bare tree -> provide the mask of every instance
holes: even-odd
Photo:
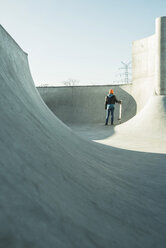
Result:
[[[66,86],[73,86],[78,85],[79,81],[79,80],[74,79],[70,78],[62,83]]]
[[[50,85],[47,83],[41,83],[41,87],[46,87]]]

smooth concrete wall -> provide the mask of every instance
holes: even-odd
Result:
[[[105,123],[106,112],[104,107],[105,97],[107,95],[110,88],[113,88],[118,100],[122,100],[122,122],[126,121],[135,115],[136,111],[136,103],[133,98],[126,90],[130,91],[131,85],[121,86],[123,87],[115,86],[86,86],[52,87],[39,87],[37,88],[40,94],[44,101],[47,105],[55,114],[58,117],[65,123]],[[119,104],[116,104],[115,109],[115,123],[118,124]]]
[[[155,88],[157,96],[158,95],[166,95],[166,17],[160,17],[156,19],[156,66],[155,70],[156,74]]]
[[[166,17],[160,17],[156,19],[156,23],[155,34],[146,38],[139,40],[133,42],[132,47],[132,74],[133,72],[132,79],[133,85],[131,93],[137,103],[137,111],[139,112],[145,105],[149,98],[153,95],[166,95]]]
[[[155,48],[156,44],[155,35],[152,35],[152,36],[139,40],[133,42],[132,47],[132,79],[133,83],[132,90],[131,94],[135,99],[137,103],[137,111],[139,112],[145,105],[150,96],[154,95],[155,89],[154,91],[155,79]]]

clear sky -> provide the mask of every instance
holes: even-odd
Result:
[[[31,72],[36,85],[45,84],[55,85],[67,80],[70,78],[79,80],[79,84],[109,84],[118,78],[115,76],[121,71],[117,69],[121,66],[121,61],[126,63],[131,61],[131,55],[132,41],[144,38],[154,34],[155,30],[155,19],[160,16],[166,16],[166,0],[65,0],[0,0],[0,16],[1,24],[17,42],[28,55]]]

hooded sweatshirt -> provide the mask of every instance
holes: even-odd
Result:
[[[107,95],[105,104],[106,108],[106,109],[110,109],[114,108],[115,102],[119,103],[118,102],[120,101],[117,100],[115,95],[111,94]]]

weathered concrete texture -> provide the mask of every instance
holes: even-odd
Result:
[[[136,103],[134,99],[126,90],[127,88],[130,92],[131,85],[124,86],[85,86],[63,87],[38,87],[39,92],[44,101],[47,105],[54,113],[58,117],[64,122],[69,124],[70,123],[76,124],[76,123],[80,124],[85,123],[83,124],[94,123],[105,123],[106,112],[104,106],[105,98],[108,93],[110,88],[114,88],[114,92],[118,99],[123,101],[123,105],[122,122],[126,121],[133,117],[136,113]],[[118,124],[118,120],[119,108],[118,104],[116,104],[115,113],[115,123]]]
[[[148,97],[154,94],[159,95],[166,95],[166,17],[160,17],[156,19],[156,27],[155,34],[149,37],[139,40],[133,42],[132,51],[132,56],[133,78],[133,91],[132,95],[137,102],[138,97],[137,90],[141,91],[141,99],[145,99],[144,94]],[[138,102],[143,104],[137,106],[138,111],[141,110],[145,103],[144,100]],[[138,87],[140,84],[140,90]]]
[[[156,71],[155,69],[156,75],[156,83],[155,88],[157,96],[158,95],[166,95],[166,17],[160,17],[156,19],[156,51],[155,49],[156,55],[155,59],[156,63]]]
[[[133,84],[131,93],[135,100],[136,100],[137,106],[137,112],[139,112],[145,105],[150,97],[155,94],[155,58],[156,40],[156,36],[155,35],[136,41],[134,41],[132,45],[132,74]]]
[[[0,247],[11,248],[33,247],[38,248],[54,247],[63,248],[111,248],[127,248],[131,247],[140,248],[165,247],[166,239],[165,233],[166,225],[166,197],[165,193],[166,181],[166,168],[165,163],[166,155],[136,152],[118,149],[88,141],[82,139],[73,132],[54,115],[44,103],[35,87],[29,71],[27,56],[0,25],[0,118],[0,224]]]

